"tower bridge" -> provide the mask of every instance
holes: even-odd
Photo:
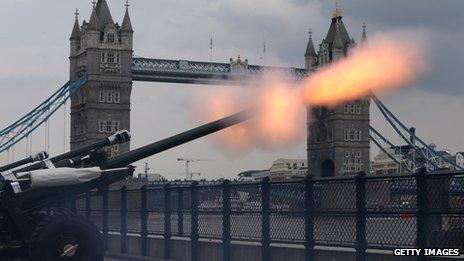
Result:
[[[335,62],[348,55],[351,49],[357,46],[356,41],[350,37],[342,19],[342,13],[337,7],[333,14],[328,32],[316,51],[310,31],[305,54],[305,68],[290,68],[254,65],[239,57],[226,63],[133,57],[133,37],[134,33],[127,3],[123,20],[121,24],[114,21],[106,0],[93,1],[93,8],[89,21],[79,22],[79,15],[76,10],[74,24],[70,38],[70,81],[55,94],[19,120],[0,131],[0,152],[6,151],[32,133],[52,115],[71,96],[71,126],[70,137],[71,149],[76,149],[106,137],[110,134],[122,129],[130,130],[131,90],[134,81],[140,81],[197,84],[241,84],[251,77],[268,73],[276,73],[295,80],[311,77],[311,72],[319,67]],[[322,107],[313,108],[307,112],[316,119],[308,124],[308,160],[310,167],[310,172],[317,176],[333,176],[362,171],[369,172],[370,160],[370,139],[387,154],[394,144],[387,140],[370,125],[370,97],[350,102],[332,110]],[[448,167],[460,168],[437,153],[394,116],[383,103],[374,96],[373,100],[380,110],[382,114],[408,145],[425,161],[421,164],[432,170]],[[129,150],[129,143],[108,148],[109,157]],[[399,161],[392,157],[405,170],[413,170],[418,166],[406,158]],[[366,28],[363,24],[361,44],[367,44]]]
[[[206,62],[198,61],[176,60],[145,58],[133,58],[132,75],[132,80],[137,81],[170,82],[175,83],[202,84],[212,84],[216,85],[236,83],[241,84],[251,77],[268,73],[276,73],[290,79],[302,79],[308,76],[308,70],[300,68],[293,68],[253,65],[249,65],[247,60],[243,60],[239,57],[235,60],[231,58],[229,63]]]

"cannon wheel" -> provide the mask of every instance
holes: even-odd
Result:
[[[34,231],[30,243],[30,258],[34,261],[50,261],[61,260],[84,261],[102,261],[104,254],[103,246],[101,236],[99,231],[95,225],[86,219],[71,213],[55,213],[55,214],[45,217],[39,224]]]

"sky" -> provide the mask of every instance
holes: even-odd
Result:
[[[317,47],[327,32],[336,1],[272,0],[131,0],[130,13],[135,32],[134,39],[135,56],[193,60],[209,60],[209,39],[213,38],[213,61],[225,62],[240,55],[252,64],[304,67],[304,53],[310,27]],[[363,21],[367,24],[368,35],[401,32],[401,37],[415,41],[424,41],[428,48],[425,57],[429,65],[427,72],[414,85],[383,97],[384,103],[408,125],[417,127],[417,135],[451,152],[464,151],[464,124],[462,119],[464,92],[462,81],[462,71],[464,67],[464,53],[461,46],[464,41],[464,19],[460,12],[464,9],[464,1],[398,0],[346,0],[339,2],[345,24],[351,37],[359,42]],[[75,8],[79,8],[80,20],[89,20],[91,8],[90,1],[74,0],[1,0],[0,8],[0,129],[11,123],[43,101],[69,79],[69,38],[73,24]],[[201,91],[209,91],[222,87],[179,84],[134,82],[132,96],[132,139],[131,148],[135,148],[197,126],[201,123],[191,118],[189,114],[193,98]],[[256,150],[232,158],[223,154],[209,139],[204,138],[139,162],[138,167],[148,162],[152,172],[160,173],[170,179],[184,178],[184,166],[177,158],[198,158],[212,160],[192,163],[191,170],[202,174],[201,178],[235,178],[239,172],[251,169],[267,169],[276,158],[306,158],[306,141],[302,140],[300,145],[278,150]],[[58,111],[50,122],[51,147],[50,154],[55,155],[69,149],[69,102],[65,108]],[[394,141],[400,140],[381,118],[377,110],[372,107],[372,125]],[[108,0],[114,20],[121,23],[124,12],[124,0]],[[32,138],[32,151],[44,149],[44,131],[42,127]],[[25,146],[24,142],[15,148],[14,159],[25,156]],[[11,152],[0,156],[0,163],[14,158]],[[262,59],[263,42],[266,42],[266,53]]]

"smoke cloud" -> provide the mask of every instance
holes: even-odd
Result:
[[[296,82],[287,75],[269,74],[249,80],[245,86],[237,87],[218,87],[218,91],[198,94],[193,111],[193,116],[202,121],[210,121],[244,109],[252,107],[257,111],[256,117],[249,121],[222,131],[212,137],[214,143],[228,155],[234,156],[255,149],[276,150],[303,142],[306,132],[306,125],[305,111],[307,107],[316,106],[324,106],[335,107],[347,102],[363,98],[373,92],[379,95],[400,88],[410,86],[425,69],[424,47],[416,42],[396,40],[383,36],[370,38],[369,43],[350,50],[349,55],[339,61],[320,68],[302,81]]]

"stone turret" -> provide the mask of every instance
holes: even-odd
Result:
[[[305,64],[307,65],[309,60],[317,60],[316,66],[321,66],[335,62],[347,55],[350,49],[356,46],[354,39],[350,38],[342,19],[342,13],[337,5],[333,13],[330,26],[326,36],[322,41],[319,46],[319,50],[316,56],[314,51],[314,57],[310,55],[310,59],[307,58],[308,48],[311,52],[310,44],[314,50],[314,48],[311,36],[308,44],[307,51],[305,55]],[[314,68],[314,65],[311,67]]]
[[[71,37],[70,68],[71,73],[70,80],[76,80],[85,72],[88,76],[88,81],[71,98],[71,149],[76,149],[104,138],[119,130],[125,129],[130,130],[130,98],[132,86],[132,77],[133,31],[129,15],[128,5],[126,1],[126,12],[121,26],[114,22],[106,0],[94,1],[89,23],[83,22],[80,28],[76,19]],[[106,149],[110,157],[129,150],[129,144],[121,144]]]
[[[126,1],[126,9],[121,28],[121,40],[122,44],[133,49],[133,41],[132,43],[133,35],[134,31],[132,26],[130,17],[129,12],[129,5]]]
[[[345,56],[345,48],[348,46],[345,46],[340,30],[340,20],[337,20],[336,23],[336,28],[334,36],[334,40],[332,44],[332,57],[331,62],[335,62],[339,60]]]
[[[363,23],[362,28],[362,34],[361,41],[361,45],[365,45],[367,44],[367,40],[366,25],[367,24]]]
[[[307,144],[309,172],[317,177],[351,174],[361,171],[369,172],[370,162],[370,145],[369,134],[370,104],[369,99],[359,99],[347,103],[335,108],[329,108],[322,106],[308,109],[308,137]],[[356,47],[356,42],[349,35],[343,23],[341,10],[337,6],[333,14],[330,26],[326,36],[321,42],[317,56],[317,66],[324,66],[342,59],[349,54],[349,49]],[[364,30],[362,42],[365,42],[365,32]],[[310,49],[309,56],[310,58],[313,54]],[[308,62],[307,55],[305,55],[305,61]]]
[[[96,48],[99,46],[100,40],[100,32],[99,19],[97,15],[95,7],[93,7],[91,16],[89,22],[83,31],[84,39],[84,47],[87,48]]]
[[[106,1],[107,0],[99,0],[96,5],[95,8],[96,13],[98,17],[98,22],[99,30],[102,31],[106,28],[108,24],[114,24],[108,5]]]
[[[309,70],[314,69],[317,65],[317,55],[314,46],[312,38],[312,32],[310,28],[309,33],[309,37],[305,54],[305,68]]]
[[[79,50],[80,50],[81,38],[81,32],[78,19],[79,13],[77,9],[76,8],[75,16],[75,20],[71,35],[69,41],[70,39],[70,74],[71,80],[76,80],[76,77],[74,77],[75,72],[77,68],[77,61],[75,57]]]

